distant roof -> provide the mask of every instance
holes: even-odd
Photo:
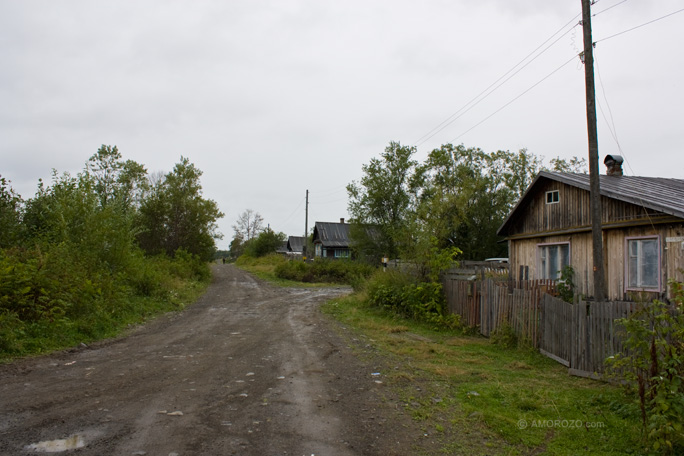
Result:
[[[288,251],[299,253],[303,252],[303,250],[306,239],[304,236],[289,236],[287,243],[287,247]]]
[[[349,247],[350,243],[350,224],[345,223],[325,222],[316,222],[315,224],[313,236],[314,241],[320,241],[324,247]]]
[[[599,179],[601,195],[609,198],[634,204],[684,219],[684,180],[658,177],[624,176],[614,176],[600,175]],[[537,176],[499,229],[498,234],[504,233],[508,228],[509,223],[520,206],[532,197],[532,190],[540,180],[552,180],[589,191],[590,183],[588,174],[568,173],[562,173],[542,171]]]

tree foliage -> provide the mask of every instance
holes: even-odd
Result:
[[[269,228],[260,232],[258,236],[248,241],[245,245],[244,255],[256,258],[275,253],[278,248],[287,240],[287,236],[281,232],[275,232]]]
[[[250,241],[259,235],[263,230],[263,218],[259,213],[254,211],[251,209],[246,209],[238,218],[233,226],[235,234],[235,238],[241,239],[244,242]]]
[[[15,244],[18,240],[20,236],[21,226],[21,215],[20,211],[22,201],[12,188],[8,180],[0,175],[0,248],[6,248]]]
[[[144,166],[130,160],[124,161],[117,148],[103,145],[86,163],[83,171],[75,175],[54,171],[49,183],[39,181],[35,196],[25,201],[15,194],[5,179],[0,179],[0,339],[0,353],[24,353],[107,335],[110,330],[125,321],[138,320],[151,311],[147,306],[174,309],[177,303],[170,292],[178,282],[208,279],[210,270],[204,260],[211,259],[214,250],[215,222],[221,214],[213,201],[202,199],[199,181],[201,173],[185,158],[151,189]],[[148,254],[164,253],[160,256],[145,255],[140,247],[151,233],[159,236],[157,248],[145,249]],[[133,305],[140,301],[148,303],[139,308]]]
[[[352,182],[347,187],[349,198],[348,210],[351,216],[352,232],[357,247],[374,257],[388,256],[395,258],[400,254],[402,243],[411,242],[404,239],[408,233],[406,229],[408,222],[413,219],[421,189],[423,188],[423,170],[412,157],[416,152],[415,147],[404,146],[392,141],[379,158],[372,158],[369,164],[362,166],[364,175],[359,182]],[[368,230],[369,225],[375,229]]]
[[[95,190],[99,197],[101,206],[105,207],[111,204],[117,204],[126,210],[132,207],[138,207],[149,188],[149,180],[144,166],[132,160],[123,161],[121,154],[116,146],[103,145],[86,163],[86,171],[93,180]]]
[[[215,248],[214,239],[221,237],[217,230],[216,221],[223,216],[215,201],[202,198],[202,188],[200,182],[201,171],[189,162],[187,158],[181,157],[180,163],[176,164],[173,171],[169,173],[152,188],[149,196],[143,200],[139,211],[138,224],[141,230],[138,236],[139,245],[149,254],[164,253],[171,256],[180,248],[198,256],[207,262],[212,258]]]
[[[523,149],[517,152],[499,151],[488,153],[476,148],[447,144],[431,151],[424,163],[418,163],[413,157],[416,149],[392,142],[378,158],[374,158],[362,168],[364,174],[360,181],[348,184],[349,210],[353,224],[352,234],[356,247],[377,256],[386,255],[410,260],[418,258],[436,242],[438,248],[456,247],[462,251],[461,259],[480,260],[490,257],[507,256],[506,247],[496,233],[505,218],[540,170],[545,169],[543,159]],[[572,159],[569,163],[557,157],[551,163],[556,170],[580,170],[585,164],[584,160]]]

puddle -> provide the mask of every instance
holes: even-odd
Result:
[[[50,453],[63,452],[69,450],[81,448],[85,446],[85,439],[80,435],[73,435],[64,439],[60,439],[48,441],[44,441],[26,446],[25,449],[30,451]]]

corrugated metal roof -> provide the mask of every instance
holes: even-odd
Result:
[[[298,253],[302,253],[305,241],[305,237],[301,236],[289,236],[287,243],[288,252],[289,251]]]
[[[684,219],[684,180],[667,178],[632,176],[614,176],[600,175],[599,179],[600,183],[601,195],[610,198],[638,205],[667,214],[679,217]],[[590,183],[588,174],[569,173],[561,173],[541,171],[526,191],[497,232],[497,233],[504,236],[510,221],[520,206],[531,197],[531,191],[540,180],[546,179],[560,182],[589,191]]]
[[[346,223],[322,222],[316,222],[315,224],[313,236],[314,242],[320,241],[324,247],[349,247],[350,243],[350,225]]]

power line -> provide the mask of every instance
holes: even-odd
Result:
[[[449,142],[453,143],[455,142],[460,138],[482,124],[529,92],[547,79],[567,65],[575,59],[578,55],[574,55],[574,56],[554,70],[536,83],[505,104],[488,116]]]
[[[283,225],[289,221],[295,214],[297,212],[304,202],[305,198],[302,198],[302,199],[299,204],[289,216],[283,221],[282,222]]]
[[[547,43],[564,30],[567,26],[576,21],[579,15],[576,15],[525,57],[490,85],[453,114],[415,141],[412,145],[417,146],[422,144],[433,137],[445,128],[457,120],[482,101],[539,57],[563,37],[575,28],[579,24],[576,24],[570,29],[565,32],[537,55],[521,67],[520,66]]]
[[[625,159],[627,161],[623,153],[618,138],[613,115],[607,97],[604,85],[602,79],[598,61],[594,55],[594,61],[603,97],[605,101],[608,110],[610,121],[606,116],[599,99],[597,103],[604,119],[613,138],[621,154]],[[631,170],[631,167],[628,161],[627,163]]]
[[[594,44],[611,39],[613,38],[632,31],[659,21],[684,11],[684,8],[673,12],[666,15],[634,27],[615,34],[596,41],[595,40]]]
[[[599,15],[628,1],[629,0],[623,0],[603,10],[593,14],[592,16],[595,17]],[[598,1],[597,1],[593,4],[598,3]]]

